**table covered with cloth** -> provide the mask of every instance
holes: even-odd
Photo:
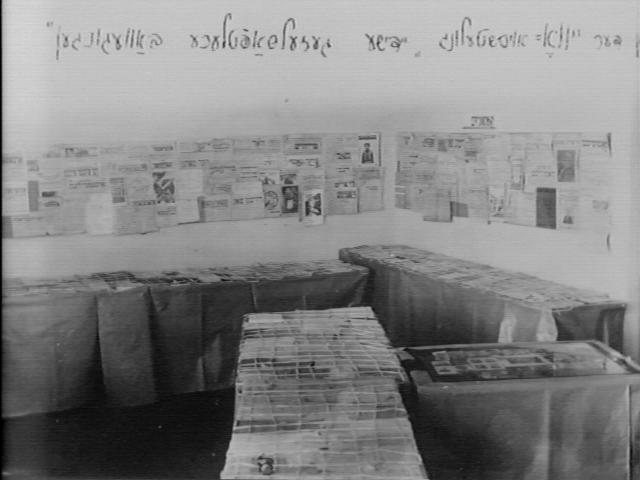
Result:
[[[640,480],[640,366],[598,341],[569,341],[499,344],[454,345],[405,348],[403,362],[415,383],[417,395],[415,429],[425,459],[436,479],[454,465],[461,477],[482,480],[536,480],[577,479]]]
[[[522,273],[501,269],[402,245],[366,245],[340,250],[339,259],[369,268],[371,272],[364,303],[371,304],[394,346],[405,346],[525,341],[578,340],[599,339],[618,350],[622,350],[625,303],[613,300],[605,294],[563,285]]]
[[[163,396],[232,387],[233,383],[242,317],[248,313],[303,309],[321,309],[361,305],[368,269],[332,260],[299,263],[266,263],[237,267],[215,267],[166,272],[113,272],[53,279],[7,279],[3,283],[2,361],[3,377],[2,417],[64,410],[98,402],[116,406],[135,406],[153,402]]]

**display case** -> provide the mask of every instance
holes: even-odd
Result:
[[[640,442],[640,366],[598,341],[580,342],[551,342],[430,346],[401,349],[403,362],[415,385],[416,398],[414,426],[427,462],[437,471],[439,461],[454,463],[472,479],[537,479],[580,478],[637,479]]]

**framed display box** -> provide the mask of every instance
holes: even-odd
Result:
[[[414,426],[421,443],[426,462],[433,467],[444,459],[455,464],[471,478],[512,479],[602,478],[613,479],[640,479],[640,367],[607,346],[597,341],[453,345],[405,348],[401,352],[403,362],[415,384],[417,395]]]

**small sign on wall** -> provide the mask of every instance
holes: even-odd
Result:
[[[494,122],[494,116],[472,116],[471,118],[470,125],[462,128],[469,129],[495,129]]]

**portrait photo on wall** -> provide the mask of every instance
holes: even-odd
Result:
[[[358,135],[359,157],[359,163],[362,165],[379,165],[380,158],[379,151],[380,147],[379,136],[378,134],[368,134],[366,135]]]
[[[576,150],[559,150],[556,152],[557,166],[557,182],[576,182]]]

